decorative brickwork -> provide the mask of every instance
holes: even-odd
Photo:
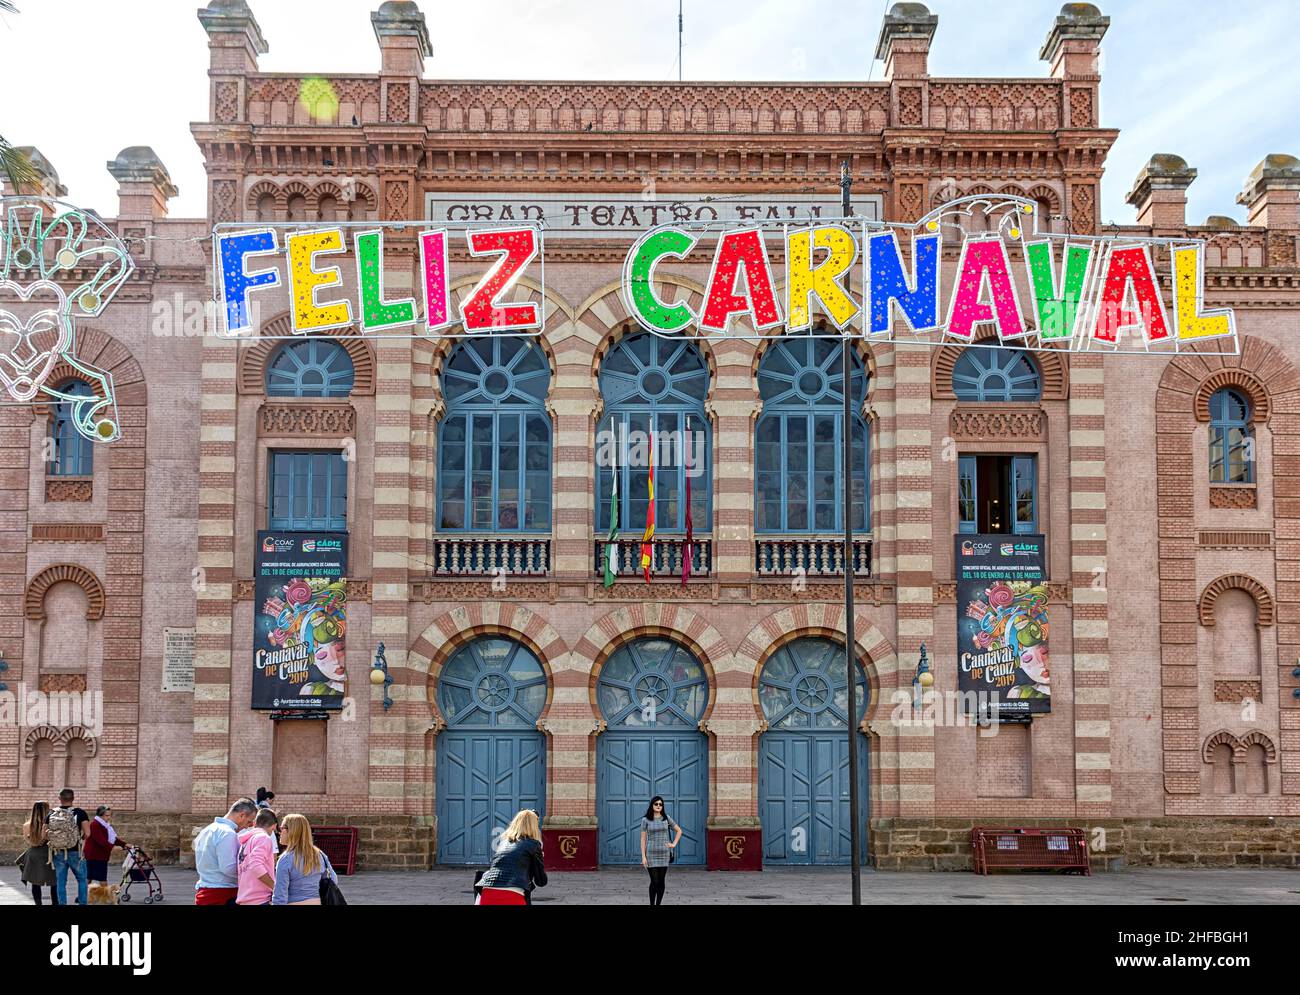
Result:
[[[1195,393],[1194,406],[1197,421],[1205,423],[1210,421],[1210,399],[1218,390],[1232,388],[1245,395],[1249,402],[1248,420],[1254,424],[1262,424],[1268,421],[1270,413],[1270,401],[1269,394],[1259,379],[1237,366],[1218,370],[1202,382]]]
[[[1254,680],[1215,680],[1214,685],[1214,701],[1225,703],[1240,703],[1248,700],[1258,702],[1262,695],[1262,685],[1260,681]]]
[[[1213,604],[1223,589],[1242,588],[1255,599],[1260,627],[1276,626],[1276,668],[1263,676],[1259,709],[1278,707],[1277,717],[1263,716],[1282,730],[1281,791],[1284,798],[1268,812],[1300,813],[1300,804],[1284,796],[1300,793],[1300,775],[1291,774],[1288,764],[1300,765],[1300,754],[1287,751],[1291,730],[1300,729],[1300,711],[1295,706],[1287,662],[1300,656],[1300,590],[1290,583],[1278,583],[1275,599],[1261,582],[1245,574],[1224,575],[1199,592],[1194,584],[1198,510],[1192,500],[1194,473],[1204,474],[1204,453],[1193,446],[1200,398],[1208,396],[1214,383],[1242,386],[1267,403],[1256,406],[1266,414],[1274,458],[1272,479],[1275,543],[1249,555],[1269,557],[1249,562],[1282,574],[1300,554],[1300,502],[1294,497],[1298,470],[1290,457],[1300,449],[1300,371],[1277,347],[1254,336],[1244,336],[1240,357],[1215,357],[1186,354],[1170,361],[1162,375],[1156,397],[1157,431],[1155,484],[1160,536],[1160,594],[1163,703],[1162,717],[1167,815],[1223,812],[1223,800],[1206,797],[1201,775],[1201,709],[1196,697],[1181,690],[1201,686],[1200,661],[1197,650],[1198,628],[1214,623]]]
[[[87,691],[87,680],[85,674],[60,674],[49,673],[40,675],[38,683],[41,693],[81,693]]]
[[[356,433],[356,411],[350,404],[328,404],[305,402],[267,402],[259,410],[258,430],[260,435],[282,437],[305,436],[334,437],[350,437]]]
[[[1043,410],[1034,408],[1006,409],[992,407],[984,408],[972,408],[965,405],[955,408],[950,417],[950,430],[955,440],[983,440],[994,441],[1000,439],[1030,440],[1039,441],[1045,438],[1047,420]]]
[[[1041,401],[1066,400],[1069,395],[1069,369],[1066,356],[1061,353],[1049,351],[1027,354],[1039,371],[1042,387]],[[934,399],[956,400],[951,378],[954,368],[963,351],[963,347],[956,345],[946,345],[934,350],[931,366],[931,394]],[[982,326],[980,331],[976,333],[975,342],[983,342],[995,337],[995,333],[987,326]],[[989,405],[987,410],[1000,410],[1003,405]]]
[[[90,524],[82,525],[61,523],[50,525],[33,525],[31,538],[33,542],[101,542],[104,538],[104,527],[99,524]]]
[[[45,501],[50,502],[90,502],[93,498],[93,479],[86,478],[47,477],[45,481]]]
[[[238,385],[240,394],[264,394],[266,379],[266,364],[284,343],[284,339],[262,339],[239,350]],[[372,345],[350,330],[334,330],[327,334],[347,351],[353,365],[354,379],[351,397],[371,395],[375,393],[375,357]],[[268,336],[285,336],[291,334],[291,315],[284,313],[263,323],[262,334]]]
[[[1254,509],[1257,505],[1257,492],[1254,485],[1242,486],[1221,487],[1213,486],[1209,489],[1209,499],[1210,507],[1217,508]]]
[[[1239,589],[1246,591],[1257,604],[1257,624],[1262,627],[1272,625],[1274,618],[1274,606],[1273,599],[1263,585],[1253,578],[1242,574],[1230,574],[1218,578],[1209,584],[1201,594],[1198,605],[1198,611],[1201,625],[1212,628],[1215,624],[1214,607],[1219,596],[1224,590]]]
[[[28,583],[25,598],[25,617],[33,621],[45,620],[44,601],[46,591],[56,583],[67,582],[75,584],[85,592],[87,601],[86,619],[97,620],[103,618],[105,607],[105,588],[96,576],[83,567],[73,564],[62,564],[45,569]]]

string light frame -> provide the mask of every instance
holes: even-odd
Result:
[[[735,280],[738,268],[728,256],[740,233],[731,223],[687,222],[657,226],[636,240],[624,263],[622,294],[629,312],[641,327],[660,335],[681,334],[760,341],[803,329],[810,337],[855,339],[935,347],[957,344],[977,348],[1011,346],[1033,352],[1052,351],[1171,356],[1190,351],[1202,355],[1239,356],[1240,344],[1232,308],[1206,309],[1204,295],[1205,239],[1111,235],[1088,236],[1039,231],[1040,205],[1026,197],[981,194],[959,198],[939,206],[914,223],[884,222],[861,216],[833,219],[808,217],[779,222],[756,221],[742,230],[780,237],[787,251],[784,318],[760,328],[735,322],[734,316],[752,313],[753,301],[738,306],[722,332],[715,317],[705,322],[702,312],[720,296],[742,301],[754,290],[746,269],[746,288],[717,284],[718,275]],[[683,299],[661,300],[654,285],[660,261],[696,256],[696,266],[711,246],[714,258],[699,315]],[[820,266],[833,270],[825,297],[849,297],[848,276],[860,265],[865,289],[855,314],[845,321],[843,300],[825,302],[815,288]],[[956,239],[960,245],[947,311],[941,309],[944,246]],[[1173,292],[1167,305],[1151,251],[1168,250]],[[901,237],[905,234],[912,240],[912,265],[889,275],[872,271],[882,261],[902,268]],[[814,246],[828,250],[820,264],[803,251],[810,228]],[[818,238],[818,231],[846,233],[859,249],[855,255],[843,250],[843,236]],[[997,222],[988,232],[969,230],[977,213]],[[978,326],[994,326],[995,339],[975,341]],[[809,325],[814,308],[827,320]],[[804,289],[814,287],[804,307]]]
[[[0,196],[0,384],[13,405],[31,404],[41,396],[69,404],[74,431],[90,441],[108,443],[122,437],[112,374],[77,357],[77,321],[101,316],[136,267],[124,242],[94,213],[55,199],[36,196]],[[90,397],[54,388],[48,382],[57,366],[67,364],[92,388]]]

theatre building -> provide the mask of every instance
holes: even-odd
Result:
[[[504,821],[520,806],[542,813],[549,866],[639,864],[639,819],[656,793],[684,831],[678,862],[727,869],[849,861],[848,728],[858,729],[864,857],[881,868],[968,869],[971,825],[1083,827],[1096,864],[1296,865],[1300,826],[1300,206],[1300,161],[1263,150],[1238,199],[1247,221],[1184,216],[1195,164],[1157,153],[1131,184],[1134,225],[1102,226],[1100,184],[1116,131],[1106,128],[1098,98],[1101,46],[1110,20],[1090,4],[1067,4],[1041,31],[1042,78],[954,79],[931,75],[928,52],[938,21],[922,4],[895,4],[878,34],[884,80],[852,83],[663,83],[440,80],[424,17],[413,3],[386,2],[371,17],[378,46],[376,75],[260,72],[268,43],[244,0],[215,0],[198,13],[211,47],[209,120],[192,125],[208,171],[208,219],[167,218],[167,172],[147,150],[127,150],[112,166],[124,191],[115,228],[138,257],[124,294],[82,340],[116,369],[124,438],[101,446],[60,431],[59,406],[3,409],[0,632],[7,686],[103,691],[103,726],[0,728],[0,807],[17,810],[71,782],[83,804],[112,803],[122,829],[183,860],[194,828],[264,784],[280,809],[359,828],[363,867],[483,864]],[[756,338],[650,334],[630,315],[620,286],[629,246],[657,222],[840,215],[840,161],[849,161],[856,214],[908,223],[959,197],[1019,198],[1040,232],[1204,240],[1205,307],[1234,309],[1240,354],[1154,356],[858,342],[846,425],[836,341],[798,333]],[[521,279],[515,301],[537,303],[545,320],[539,336],[366,335],[351,326],[295,337],[290,307],[262,308],[244,339],[157,331],[168,300],[211,297],[213,224],[290,231],[334,222],[545,222],[544,264]],[[1050,619],[1051,673],[1043,644],[1033,720],[981,729],[944,713],[960,682],[958,543],[965,536],[1043,537],[1039,609]],[[347,673],[344,705],[315,722],[254,703],[258,643],[276,612],[256,581],[265,541],[345,534],[345,627],[314,638]],[[600,439],[651,430],[693,432],[689,458],[656,471],[654,553],[648,582],[639,563],[648,503],[645,468],[598,460]],[[385,295],[413,295],[422,266],[416,226],[383,229]],[[859,715],[847,711],[842,535],[851,520]],[[660,267],[657,289],[698,309],[710,271],[707,256]],[[488,263],[450,244],[451,295],[463,303]],[[619,476],[617,578],[604,584],[614,472]],[[176,690],[175,647],[194,631],[193,689]],[[348,233],[337,297],[359,298]],[[850,508],[842,503],[845,435],[854,452]],[[969,231],[997,230],[993,207],[966,218]],[[694,554],[683,581],[687,481]],[[392,684],[370,682],[380,643]],[[952,273],[960,244],[943,242],[943,266]],[[914,685],[923,649],[933,687]]]

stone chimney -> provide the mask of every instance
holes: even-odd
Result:
[[[211,0],[207,7],[198,10],[198,18],[209,35],[210,63],[210,75],[241,75],[258,72],[258,55],[267,53],[268,47],[253,13],[244,0]]]
[[[59,199],[67,196],[67,188],[60,183],[58,175],[51,163],[34,146],[16,147],[15,151],[25,156],[38,177],[37,184],[33,187],[29,186],[20,191],[14,188],[6,176],[3,180],[3,195],[10,196],[20,194],[55,199]]]
[[[1274,229],[1300,229],[1300,165],[1300,159],[1288,154],[1269,154],[1257,165],[1246,180],[1242,192],[1236,197],[1236,202],[1247,207],[1249,224]]]
[[[1186,229],[1186,191],[1197,175],[1197,170],[1188,166],[1185,160],[1174,154],[1157,154],[1152,156],[1137,177],[1125,200],[1137,209],[1137,225],[1150,227],[1154,236],[1181,234]]]
[[[424,58],[431,58],[433,53],[424,15],[416,3],[409,0],[388,0],[376,11],[371,13],[371,21],[381,52],[381,74],[419,78],[423,76]]]
[[[1109,17],[1102,15],[1097,7],[1088,3],[1066,3],[1062,7],[1039,53],[1039,59],[1049,62],[1052,76],[1056,78],[1099,76],[1098,58],[1100,43],[1110,24]]]
[[[884,80],[924,78],[928,75],[928,53],[938,20],[923,3],[895,3],[884,18],[874,58],[884,60]]]
[[[118,218],[124,220],[158,220],[166,217],[168,212],[167,201],[178,193],[164,165],[151,148],[144,146],[124,148],[114,160],[107,162],[107,168],[119,185],[119,203]]]

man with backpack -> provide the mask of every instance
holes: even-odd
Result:
[[[84,840],[88,837],[90,818],[84,810],[73,805],[75,794],[70,788],[64,788],[59,795],[59,807],[52,809],[47,820],[49,849],[53,859],[56,895],[61,904],[66,904],[66,882],[70,870],[77,882],[77,905],[87,905],[87,871],[81,848]]]

